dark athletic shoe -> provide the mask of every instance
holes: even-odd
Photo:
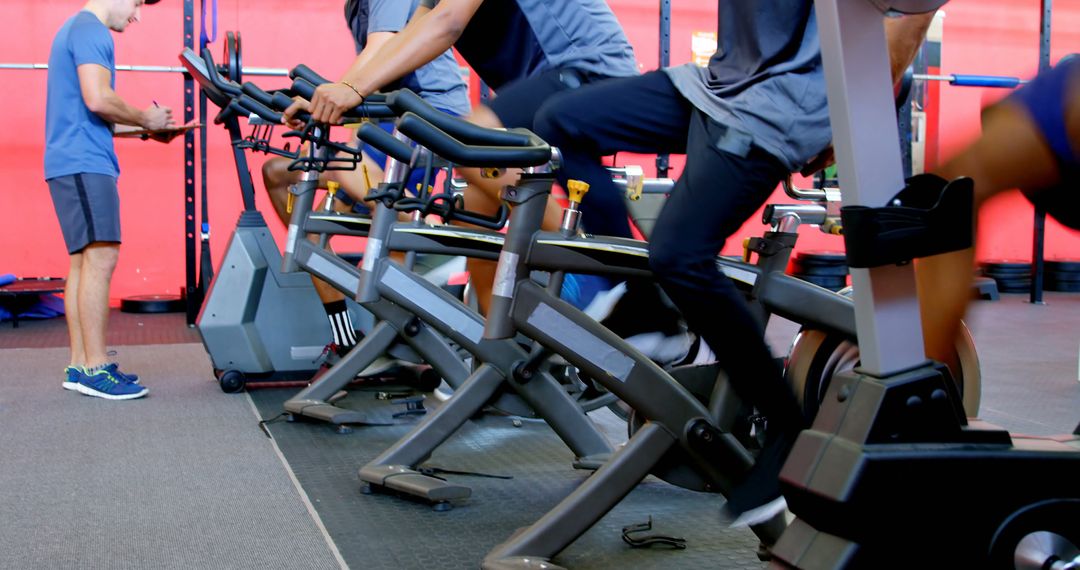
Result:
[[[110,400],[129,400],[143,397],[148,394],[148,389],[141,385],[132,383],[105,368],[90,374],[82,374],[77,389],[82,394]]]

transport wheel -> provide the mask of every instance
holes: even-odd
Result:
[[[219,376],[219,383],[223,392],[228,393],[238,393],[244,390],[246,382],[246,378],[243,372],[236,370],[224,370]]]
[[[137,296],[126,297],[121,300],[121,311],[126,313],[147,314],[154,314],[178,312],[183,312],[186,308],[185,302],[179,296],[171,295],[141,295]]]
[[[1018,570],[1063,570],[1080,568],[1080,526],[1076,522],[1080,517],[1080,500],[1071,499],[1043,502],[1023,508],[1012,515],[999,527],[990,546],[990,568],[1014,568]]]

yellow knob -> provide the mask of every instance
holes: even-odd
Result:
[[[327,181],[327,187],[328,191],[333,195],[340,189],[341,183],[334,181]]]
[[[294,201],[295,197],[290,190],[287,195],[287,214],[291,214],[293,210]]]
[[[750,238],[745,238],[742,243],[743,249],[743,263],[749,263],[751,258],[750,242]]]
[[[569,194],[569,200],[572,202],[581,203],[585,195],[589,189],[589,184],[583,181],[577,180],[569,180],[567,186],[568,186],[567,190]]]

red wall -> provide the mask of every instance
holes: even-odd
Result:
[[[0,107],[6,111],[5,129],[0,130],[3,166],[7,176],[4,193],[11,213],[0,231],[0,271],[25,276],[66,274],[67,258],[42,173],[45,72],[0,70]],[[178,291],[183,282],[183,148],[181,139],[168,146],[150,142],[116,141],[122,172],[120,183],[124,244],[112,291],[113,297]],[[220,55],[224,30],[241,30],[245,66],[285,68],[304,61],[332,77],[341,72],[351,59],[352,43],[341,17],[339,2],[297,2],[293,0],[220,0],[219,37],[213,52]],[[949,4],[945,30],[944,72],[1029,75],[1037,64],[1038,0],[955,0]],[[46,62],[52,37],[64,20],[83,5],[79,0],[6,0],[0,3],[0,20],[9,23],[0,39],[0,62]],[[182,1],[167,0],[144,10],[144,20],[117,38],[117,63],[133,65],[177,65],[176,55],[182,47]],[[240,208],[235,172],[223,128],[210,124],[209,172],[213,256],[218,262]],[[1021,199],[1010,196],[991,206],[979,237],[982,258],[1030,256],[1031,210]],[[979,108],[997,94],[977,88],[943,88],[944,131],[941,143],[945,153],[953,151],[977,134]],[[653,0],[609,0],[634,45],[644,70],[657,64],[657,2]],[[144,106],[155,100],[181,113],[182,83],[180,74],[119,73],[116,90],[133,104]],[[673,65],[689,61],[691,32],[715,30],[716,12],[714,3],[674,0],[671,55]],[[1070,51],[1080,51],[1080,0],[1057,0],[1055,6],[1054,60]],[[1080,256],[1080,239],[1050,221],[1047,233],[1048,256]],[[837,249],[840,240],[807,230],[802,247]],[[746,235],[761,233],[755,217],[743,228]],[[255,78],[268,88],[283,85],[282,79]],[[257,184],[261,157],[251,160]],[[259,207],[269,213],[269,205],[260,195]],[[651,166],[651,157],[637,160]],[[739,249],[735,239],[728,249]]]

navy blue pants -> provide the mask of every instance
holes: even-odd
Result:
[[[767,199],[789,171],[777,159],[755,147],[746,157],[732,155],[715,147],[724,128],[693,107],[678,91],[663,72],[652,72],[636,77],[602,81],[553,96],[539,111],[534,126],[536,133],[563,152],[562,175],[588,182],[591,186],[583,204],[583,221],[590,233],[629,236],[626,209],[619,192],[596,157],[620,151],[647,153],[687,153],[686,165],[654,228],[650,244],[650,264],[656,279],[683,315],[690,328],[706,339],[729,375],[738,394],[769,418],[770,426],[788,432],[804,428],[806,420],[763,339],[763,329],[732,282],[716,268],[715,258],[726,241]]]

